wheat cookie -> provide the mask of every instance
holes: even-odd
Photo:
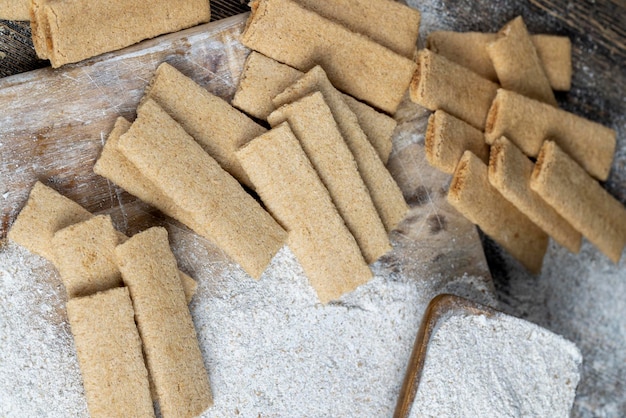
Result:
[[[30,21],[30,4],[29,0],[0,0],[0,19],[9,20]]]
[[[493,186],[522,213],[554,239],[558,243],[574,253],[578,253],[581,245],[581,234],[576,230],[537,194],[530,189],[530,180],[534,165],[518,148],[504,137],[501,137],[492,144],[489,162],[489,182]]]
[[[548,235],[533,223],[507,200],[488,182],[488,167],[470,151],[466,151],[459,162],[451,182],[447,198],[448,202],[464,216],[473,223],[480,227],[482,231],[498,243],[527,269],[531,273],[536,274],[540,272],[548,242]]]
[[[244,45],[265,55],[302,71],[307,71],[316,65],[321,65],[336,88],[390,114],[395,112],[409,85],[415,68],[413,61],[382,46],[370,39],[303,7],[293,0],[256,0],[251,3],[252,11],[240,40]]]
[[[486,46],[487,52],[492,62],[500,84],[503,88],[514,91],[526,96],[554,106],[558,105],[549,81],[522,17],[518,16],[506,25],[499,31],[495,40]]]
[[[143,201],[155,207],[165,214],[176,219],[182,217],[181,210],[174,202],[174,201],[164,194],[137,169],[118,149],[118,144],[120,136],[127,132],[132,124],[122,117],[118,117],[112,130],[109,134],[100,155],[95,164],[93,169],[95,173],[109,180]]]
[[[55,232],[68,226],[90,219],[93,215],[81,206],[70,199],[62,195],[55,190],[38,181],[32,188],[25,206],[20,212],[8,233],[8,238],[32,252],[54,263],[54,253],[51,246],[51,242]]]
[[[557,143],[561,149],[569,155],[590,174],[597,179],[606,180],[610,170],[616,146],[616,132],[609,128],[566,111],[504,89],[499,89],[488,113],[485,135],[485,139],[490,144],[503,135],[512,142],[526,154],[531,157],[537,157],[544,140],[550,139]]]
[[[163,417],[196,417],[213,404],[212,394],[194,326],[179,278],[176,261],[170,249],[167,231],[160,227],[153,227],[134,236],[124,243],[116,247],[115,256],[124,282],[129,289],[135,314],[135,318],[143,346],[147,367],[154,385]]]
[[[494,82],[498,82],[497,74],[487,51],[487,45],[497,39],[497,35],[493,33],[441,31],[433,31],[428,35],[426,43],[427,48],[461,65]],[[530,35],[530,37],[548,79],[553,90],[566,91],[570,90],[572,73],[571,42],[569,37],[543,34]]]
[[[470,70],[445,58],[427,49],[423,49],[418,52],[417,62],[418,66],[410,86],[410,96],[412,101],[432,111],[440,109],[466,122],[480,130],[484,130],[489,109],[498,89],[498,85],[482,77]]]
[[[256,200],[245,191],[236,179],[229,174],[173,119],[153,100],[148,99],[139,107],[137,118],[127,132],[119,138],[118,148],[127,159],[151,182],[165,195],[174,202],[180,211],[178,220],[217,245],[254,278],[259,278],[286,238],[286,233],[260,205]]]
[[[530,187],[550,205],[566,220],[610,259],[615,263],[619,262],[623,249],[626,244],[626,211],[623,205],[613,197],[594,179],[571,158],[553,141],[546,141],[540,151],[531,176]]]
[[[127,287],[118,287],[88,296],[71,299],[67,303],[67,314],[74,340],[90,416],[103,418],[118,417],[123,418],[131,416],[155,417],[149,386],[148,373],[142,354],[142,343],[135,322],[135,314]]]
[[[37,53],[40,58],[49,58],[53,68],[66,64],[77,62],[107,52],[117,50],[147,39],[193,26],[210,20],[210,4],[204,0],[185,1],[181,0],[153,2],[149,7],[142,3],[128,2],[117,0],[105,0],[94,3],[87,0],[65,1],[47,1],[35,0],[31,16],[31,20]]]
[[[113,225],[110,217],[99,215],[85,221],[74,224],[58,231],[54,235],[51,243],[54,253],[55,264],[58,270],[69,297],[84,296],[122,285],[122,281],[120,273],[114,258],[114,250],[119,240],[118,234]]]
[[[246,59],[240,81],[232,101],[234,106],[251,115],[260,119],[266,120],[270,113],[274,111],[275,107],[272,101],[274,97],[296,82],[303,74],[303,73],[287,65],[280,63],[253,50]],[[392,136],[397,124],[393,118],[350,96],[342,93],[342,97],[348,106],[356,116],[361,127],[370,142],[377,152],[382,161],[386,164],[392,149]]]
[[[312,286],[316,291],[321,302],[326,303],[339,297],[371,279],[372,273],[368,267],[354,238],[345,225],[330,196],[296,137],[289,127],[288,123],[284,122],[244,146],[237,154],[261,198],[276,219],[289,231],[288,246],[295,254]]]
[[[321,67],[316,66],[283,92],[276,96],[273,101],[276,107],[292,102],[317,91],[321,93],[327,105],[330,110],[340,132],[353,156],[362,179],[368,190],[374,205],[387,231],[393,230],[404,218],[409,209],[405,201],[401,191],[361,128],[355,114],[346,103],[343,97],[332,85]]]
[[[451,115],[442,110],[437,110],[429,117],[425,139],[425,152],[427,160],[430,165],[446,173],[451,174],[453,173],[461,157],[466,150],[470,151],[485,163],[489,162],[489,147],[484,140],[483,133],[474,127]]]
[[[373,202],[368,189],[360,175],[358,165],[349,147],[343,137],[334,118],[331,110],[324,99],[323,94],[317,91],[300,99],[280,107],[268,117],[271,126],[275,126],[287,120],[291,128],[328,191],[338,211],[360,247],[366,261],[371,263],[392,249],[384,226]],[[372,148],[374,157],[378,158]],[[362,137],[368,147],[368,142]]]
[[[27,202],[9,231],[8,238],[32,252],[47,259],[58,268],[55,251],[52,242],[56,232],[73,225],[92,219],[93,215],[77,203],[59,193],[55,190],[37,181],[32,188]],[[183,272],[179,272],[188,302],[192,299],[197,287],[197,282]],[[116,235],[120,243],[128,238],[116,230]]]
[[[145,94],[143,100],[152,99],[186,130],[202,147],[205,151],[219,163],[222,168],[246,186],[251,187],[250,183],[234,155],[235,151],[247,142],[263,133],[267,130],[219,97],[214,95],[184,75],[168,63],[162,63],[157,69]]]
[[[419,11],[399,2],[391,0],[336,0],[331,2],[315,0],[297,0],[298,3],[320,15],[328,19],[333,20],[354,32],[362,34],[391,50],[410,59],[414,57],[416,52],[420,21],[421,16]]]

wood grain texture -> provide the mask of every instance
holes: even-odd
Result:
[[[626,59],[626,5],[625,1],[614,0],[575,2],[566,2],[558,0],[528,0],[532,4],[569,27],[575,28],[582,33],[587,33],[593,38],[593,42],[606,50],[608,59],[617,63],[624,63]]]
[[[29,22],[0,20],[0,77],[3,77],[28,71],[50,65],[47,61],[38,59],[35,53],[31,37],[31,32]]]

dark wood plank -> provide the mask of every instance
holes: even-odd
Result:
[[[38,59],[35,53],[32,42],[30,26],[28,22],[0,20],[0,77],[3,77],[28,71],[49,65],[48,61]]]

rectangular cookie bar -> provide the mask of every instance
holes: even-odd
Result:
[[[589,175],[553,141],[546,141],[540,150],[530,181],[530,187],[560,214],[566,220],[610,259],[615,263],[619,262],[623,249],[626,244],[626,211],[623,205],[613,197],[594,179]]]
[[[465,151],[457,166],[449,190],[447,199],[450,204],[469,220],[480,227],[482,231],[499,244],[533,274],[539,274],[548,243],[548,235],[533,223],[507,200],[488,182],[488,167],[477,157],[469,151]]]
[[[30,15],[29,8],[30,4],[28,0],[0,0],[0,19],[7,20],[13,20],[26,21],[30,20]]]
[[[95,173],[106,178],[143,201],[155,207],[165,214],[176,219],[183,217],[182,211],[171,198],[164,194],[137,169],[118,149],[118,145],[120,136],[127,132],[131,125],[131,123],[121,116],[116,119],[114,127],[108,136],[101,153],[96,162],[93,169]]]
[[[148,417],[155,417],[149,386],[148,375],[142,352],[142,343],[135,322],[135,315],[127,287],[118,287],[89,296],[72,299],[67,302],[67,312],[82,376],[90,416],[104,418],[137,416]]]
[[[259,278],[277,251],[281,248],[286,237],[285,232],[251,195],[245,192],[236,179],[229,174],[173,119],[153,100],[148,99],[139,107],[137,118],[127,132],[119,138],[118,148],[137,169],[165,195],[173,201],[181,211],[179,221],[192,228],[197,233],[212,241],[254,278]]]
[[[115,254],[123,279],[130,292],[135,313],[135,317],[143,345],[147,366],[156,391],[161,412],[164,417],[196,417],[213,404],[212,394],[194,326],[178,276],[176,261],[170,249],[167,231],[160,227],[153,227],[134,236],[124,243],[115,248]]]
[[[391,0],[338,0],[330,1],[308,0],[297,0],[297,2],[307,8],[328,19],[333,20],[354,32],[362,34],[391,50],[410,59],[414,57],[416,52],[420,20],[421,16],[419,11],[399,2]]]
[[[130,2],[117,0],[102,0],[94,3],[87,0],[38,2],[39,10],[31,14],[32,21],[36,28],[37,37],[43,40],[36,49],[40,58],[48,58],[54,68],[69,63],[74,63],[107,52],[117,50],[147,39],[193,26],[210,20],[210,8],[207,0],[174,0],[145,3]]]
[[[481,76],[497,83],[498,78],[492,62],[487,52],[486,46],[497,39],[496,33],[464,32],[440,31],[433,31],[428,36],[426,43],[427,48],[475,72]],[[553,90],[566,91],[570,90],[572,73],[571,42],[568,37],[543,34],[529,36],[532,42]]]
[[[409,85],[415,68],[415,63],[411,60],[399,55],[364,36],[353,32],[343,26],[302,7],[292,0],[256,0],[251,3],[252,12],[240,40],[244,45],[265,55],[302,71],[307,71],[315,65],[321,65],[336,88],[390,114],[395,112]]]
[[[348,107],[355,115],[362,130],[384,164],[387,164],[393,146],[392,139],[397,123],[392,117],[380,112],[348,95],[342,94],[342,98]]]
[[[263,133],[267,130],[255,122],[246,115],[233,107],[221,98],[212,94],[189,78],[167,63],[162,63],[157,69],[145,93],[144,100],[148,98],[152,99],[186,130],[202,147],[205,151],[219,163],[221,167],[246,186],[251,187],[250,183],[234,155],[235,151],[248,141]]]
[[[83,207],[49,187],[40,182],[36,182],[31,190],[26,204],[19,214],[8,233],[8,238],[32,252],[54,263],[54,254],[51,244],[55,232],[73,224],[90,219],[93,215]]]
[[[281,106],[268,117],[271,126],[275,126],[287,120],[291,128],[328,191],[339,213],[357,242],[367,263],[373,262],[392,249],[386,231],[368,190],[359,172],[359,166],[338,127],[331,110],[325,101],[322,93],[317,91],[296,101]]]
[[[488,114],[485,132],[486,142],[491,143],[503,135],[516,145],[528,156],[536,157],[545,139],[550,139],[554,141],[592,176],[600,180],[606,180],[610,170],[616,146],[616,131],[566,111],[504,89],[499,89]]]
[[[576,230],[538,195],[530,189],[530,180],[534,165],[518,148],[504,137],[501,137],[492,144],[488,172],[490,184],[495,188],[520,211],[561,245],[574,253],[578,253],[581,245],[581,234]]]
[[[73,225],[91,220],[93,215],[77,203],[59,193],[53,189],[37,181],[31,191],[27,202],[9,231],[8,238],[32,252],[51,261],[58,269],[58,264],[52,242],[56,232]],[[183,272],[179,272],[188,303],[192,299],[197,287],[197,282]],[[119,244],[128,238],[123,234],[116,231]],[[93,282],[95,286],[100,289],[107,286]]]
[[[387,231],[393,230],[404,218],[408,211],[408,207],[400,189],[368,140],[360,126],[356,117],[340,93],[332,86],[321,66],[315,66],[291,86],[274,98],[273,103],[280,110],[280,106],[300,99],[305,96],[319,91],[331,112],[340,133],[352,154],[357,165],[359,173],[370,194],[373,203]],[[296,136],[300,137],[296,131]],[[296,127],[292,126],[293,131]]]
[[[280,223],[289,231],[288,244],[302,266],[306,275],[322,303],[326,303],[339,297],[371,279],[372,274],[365,261],[354,238],[348,230],[333,203],[329,194],[306,155],[299,142],[289,127],[288,123],[282,123],[243,147],[237,154],[243,166],[264,203]]]
[[[432,111],[440,109],[466,122],[480,130],[484,130],[489,109],[498,89],[498,85],[482,77],[468,69],[445,58],[427,49],[423,49],[418,52],[418,68],[410,85],[410,96],[412,101]]]
[[[469,150],[486,164],[489,162],[489,147],[486,143],[482,132],[470,125],[442,110],[437,110],[429,117],[427,129],[425,136],[425,152],[427,160],[430,165],[448,174],[452,174],[464,152]]]
[[[487,52],[492,62],[500,84],[503,88],[514,91],[526,96],[554,106],[558,106],[548,79],[522,17],[518,16],[502,28],[493,42],[486,44]]]
[[[80,296],[85,296],[122,285],[122,279],[114,257],[114,250],[119,241],[118,233],[115,229],[109,216],[95,216],[88,220],[71,225],[56,232],[51,242],[55,257],[55,263],[67,292],[69,298]]]

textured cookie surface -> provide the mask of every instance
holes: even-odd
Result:
[[[161,411],[164,417],[191,417],[199,415],[213,403],[211,390],[192,319],[188,309],[178,273],[176,261],[169,247],[167,231],[163,228],[155,227],[135,235],[115,250],[116,257],[124,282],[129,289],[150,375],[154,383]]]
[[[67,304],[67,311],[79,362],[89,410],[91,417],[151,417],[155,416],[149,388],[148,375],[142,353],[141,340],[135,324],[133,308],[127,287],[119,287],[89,296],[71,299]]]

